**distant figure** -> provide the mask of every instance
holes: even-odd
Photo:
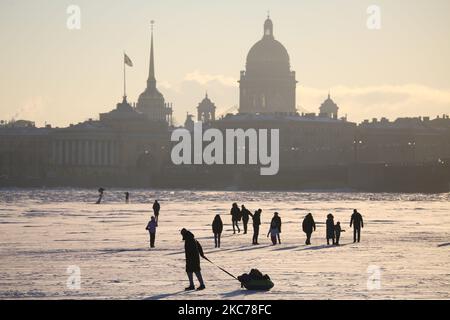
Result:
[[[214,236],[215,246],[215,248],[220,248],[221,240],[221,236],[223,229],[223,223],[221,219],[220,215],[216,215],[212,223],[212,228]]]
[[[103,195],[105,190],[104,188],[100,188],[98,189],[99,195],[99,197],[96,203],[97,204],[101,204],[102,198],[103,200]]]
[[[263,210],[259,209],[253,214],[249,213],[253,220],[253,228],[254,232],[252,242],[253,245],[258,245],[259,228],[261,224],[261,215],[262,211]]]
[[[197,290],[201,290],[205,289],[205,285],[201,274],[200,261],[200,256],[206,260],[202,247],[191,232],[185,229],[181,229],[181,234],[185,243],[186,269],[189,281],[190,286],[184,289],[187,291],[195,290],[193,279],[193,274],[194,272],[200,284]]]
[[[339,246],[341,244],[339,244],[341,233],[341,232],[345,232],[345,230],[342,230],[341,227],[340,222],[338,221],[335,226],[334,231],[335,229],[335,245]]]
[[[241,212],[237,204],[235,203],[233,203],[230,213],[232,217],[233,234],[236,234],[235,227],[237,228],[239,233],[240,233],[240,229],[238,223],[238,222],[241,218]]]
[[[359,244],[360,240],[361,228],[364,228],[363,218],[361,214],[360,214],[355,208],[351,217],[350,225],[350,229],[353,225],[354,231],[354,243],[358,242]]]
[[[279,244],[281,244],[280,234],[281,232],[281,228],[282,222],[278,212],[275,212],[271,222],[271,225],[274,225],[274,229],[275,227],[278,231],[278,233],[276,234],[278,241]]]
[[[130,193],[129,192],[125,192],[125,203],[128,204],[129,203]]]
[[[328,214],[326,224],[326,231],[327,245],[330,245],[330,240],[332,240],[332,243],[334,246],[335,242],[334,221],[334,218],[332,214]]]
[[[305,217],[302,224],[302,228],[304,233],[306,233],[306,237],[307,236],[305,244],[307,245],[311,245],[311,238],[313,231],[316,231],[316,226],[315,222],[311,213],[308,213]]]
[[[154,216],[152,216],[151,219],[147,225],[146,230],[148,230],[148,231],[150,235],[150,248],[154,248],[155,246],[156,233],[156,229],[158,226],[157,222]]]
[[[269,231],[267,235],[267,237],[271,236],[271,240],[273,245],[276,245],[277,243],[277,237],[279,240],[279,233],[280,233],[279,229],[277,225],[273,220],[271,223],[271,225]]]
[[[250,216],[250,211],[243,205],[242,205],[241,209],[242,223],[243,221],[244,234],[247,234],[248,224]]]
[[[156,199],[153,205],[153,209],[154,215],[156,219],[157,223],[158,222],[160,209],[160,205],[158,201]]]

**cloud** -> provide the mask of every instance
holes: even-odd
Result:
[[[224,86],[231,87],[236,87],[238,86],[237,79],[225,75],[217,74],[215,75],[211,74],[203,73],[200,71],[196,70],[187,74],[186,73],[184,80],[187,81],[193,81],[198,83],[202,85],[206,85],[210,83],[211,82],[217,82],[222,85]]]
[[[45,107],[44,98],[40,96],[35,96],[37,97],[32,97],[26,100],[21,107],[18,108],[13,114],[8,117],[11,119],[18,120],[22,119],[29,120],[33,121],[41,118],[45,111]]]
[[[434,116],[450,112],[450,90],[438,89],[418,84],[406,84],[404,85],[387,85],[356,87],[352,87],[339,85],[331,88],[331,94],[333,99],[340,107],[341,114],[348,114],[349,118],[355,121],[361,121],[365,119],[374,118],[387,117],[393,119],[400,117],[425,116]],[[325,99],[328,93],[328,89],[323,89],[311,87],[299,87],[297,94],[299,103],[301,107],[312,112],[317,112],[319,106]]]

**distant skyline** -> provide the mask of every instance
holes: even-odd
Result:
[[[289,51],[292,70],[297,72],[297,104],[301,111],[316,112],[330,90],[332,97],[339,106],[341,116],[347,114],[350,121],[359,122],[365,119],[385,117],[434,116],[450,113],[450,2],[446,0],[375,1],[357,0],[273,1],[269,0],[193,1],[170,0],[160,1],[131,0],[127,1],[107,0],[86,1],[4,0],[0,4],[0,39],[3,45],[0,55],[0,84],[2,91],[0,98],[0,120],[27,119],[42,125],[46,122],[55,126],[64,126],[97,117],[99,113],[111,110],[121,99],[123,92],[123,51],[132,59],[134,67],[127,70],[127,92],[129,102],[136,102],[139,94],[145,89],[148,72],[150,40],[150,21],[155,19],[155,64],[157,85],[167,101],[174,103],[174,116],[178,124],[183,124],[187,112],[193,113],[207,91],[218,108],[218,115],[239,104],[238,80],[240,71],[245,69],[246,56],[251,46],[262,37],[263,25],[268,9],[274,24],[274,35]],[[68,5],[78,5],[81,9],[81,30],[68,30],[66,25]],[[368,5],[378,5],[381,10],[381,30],[369,30],[366,26]]]

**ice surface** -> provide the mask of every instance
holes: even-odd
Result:
[[[132,190],[106,190],[104,204],[93,205],[97,198],[97,190],[75,189],[0,189],[0,298],[9,299],[356,299],[450,299],[450,194],[425,195],[421,194],[369,194],[365,193],[227,192]],[[202,270],[207,286],[206,291],[186,293],[182,291],[187,284],[184,268],[183,244],[179,231],[183,226],[191,230],[202,244],[209,258],[236,276],[255,268],[270,275],[276,286],[269,293],[256,293],[241,289],[239,283],[206,261],[202,260]],[[229,211],[232,202],[244,203],[250,210],[263,209],[260,246],[251,246],[251,225],[249,235],[232,235]],[[348,232],[342,234],[341,247],[325,246],[325,216],[331,212]],[[145,227],[151,214],[151,205],[155,198],[159,199],[162,207],[155,250],[150,250]],[[276,209],[283,219],[282,245],[273,247],[266,237],[272,215]],[[351,213],[355,207],[364,215],[365,223],[360,244],[352,244],[352,233],[348,225]],[[301,220],[307,212],[312,212],[317,223],[317,232],[313,234],[312,246],[304,246],[305,237],[301,230]],[[221,249],[215,249],[210,225],[215,214],[221,214],[225,225]],[[67,287],[68,266],[78,266],[81,271],[81,288],[75,291]],[[367,283],[372,277],[367,271],[370,266],[378,266],[381,271],[381,289],[369,290]],[[132,203],[124,203],[124,191],[130,191]]]

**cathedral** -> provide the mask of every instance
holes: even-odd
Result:
[[[272,20],[268,17],[264,24],[264,31],[262,39],[255,44],[250,50],[247,57],[246,66],[246,71],[241,71],[240,78],[240,113],[296,113],[296,85],[297,84],[295,72],[290,69],[290,57],[285,47],[278,41],[274,38],[274,28]]]

